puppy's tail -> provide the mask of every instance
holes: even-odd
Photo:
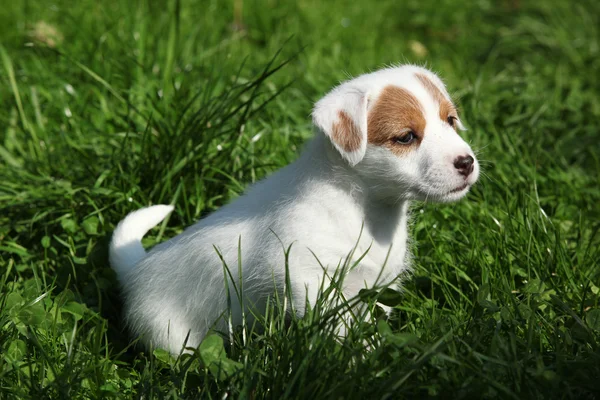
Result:
[[[124,274],[139,262],[146,254],[141,242],[142,237],[153,227],[162,221],[175,208],[170,205],[157,205],[138,210],[129,214],[118,225],[113,234],[109,251],[110,264],[117,274],[118,279],[122,280]]]

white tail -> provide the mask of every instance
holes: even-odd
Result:
[[[157,205],[138,210],[129,214],[118,225],[113,234],[109,252],[110,264],[117,274],[118,279],[121,281],[125,273],[141,260],[147,254],[141,243],[142,237],[153,227],[162,221],[175,208],[170,205]]]

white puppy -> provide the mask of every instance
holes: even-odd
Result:
[[[317,132],[298,160],[250,188],[243,196],[197,223],[178,236],[146,252],[141,244],[141,237],[173,211],[171,206],[153,206],[131,213],[116,227],[110,248],[110,260],[124,291],[127,320],[134,333],[143,336],[144,342],[179,353],[189,333],[187,346],[197,346],[212,326],[226,331],[225,313],[230,295],[233,324],[242,324],[242,308],[234,295],[228,294],[225,283],[223,261],[230,267],[229,290],[233,292],[231,279],[239,286],[238,253],[241,257],[244,307],[265,308],[268,297],[283,289],[285,282],[284,249],[293,244],[289,257],[289,275],[295,311],[302,313],[307,301],[314,303],[324,276],[332,275],[350,254],[351,264],[364,255],[357,267],[347,271],[342,292],[347,299],[355,296],[360,289],[378,284],[388,284],[409,268],[407,250],[407,213],[410,200],[454,201],[463,197],[478,178],[480,168],[470,147],[456,132],[463,127],[442,81],[430,71],[416,66],[399,66],[360,76],[336,87],[315,105],[312,118]]]

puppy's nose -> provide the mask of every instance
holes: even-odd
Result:
[[[474,168],[474,160],[472,156],[468,155],[466,156],[460,156],[455,159],[454,164],[455,168],[457,169],[460,174],[466,177],[470,175],[472,172]]]

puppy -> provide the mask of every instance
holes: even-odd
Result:
[[[197,347],[210,328],[227,329],[225,314],[230,298],[232,324],[241,324],[244,310],[251,306],[260,310],[277,290],[281,292],[286,283],[285,250],[293,243],[288,257],[289,281],[294,309],[301,315],[308,303],[314,305],[321,285],[345,262],[351,265],[360,259],[357,266],[345,271],[342,292],[347,299],[355,296],[362,288],[391,283],[409,267],[407,249],[407,212],[411,200],[455,201],[463,197],[478,179],[479,165],[471,149],[457,132],[463,129],[457,110],[440,79],[430,71],[416,66],[398,66],[363,75],[339,85],[316,103],[312,114],[316,137],[308,144],[298,160],[251,187],[246,194],[185,230],[182,234],[146,252],[141,244],[142,237],[173,210],[172,206],[160,205],[148,207],[129,214],[115,229],[110,248],[110,260],[125,294],[126,317],[131,329],[147,343],[178,353],[184,344]],[[233,294],[233,284],[243,288],[243,304]],[[224,262],[230,269],[225,273]]]

